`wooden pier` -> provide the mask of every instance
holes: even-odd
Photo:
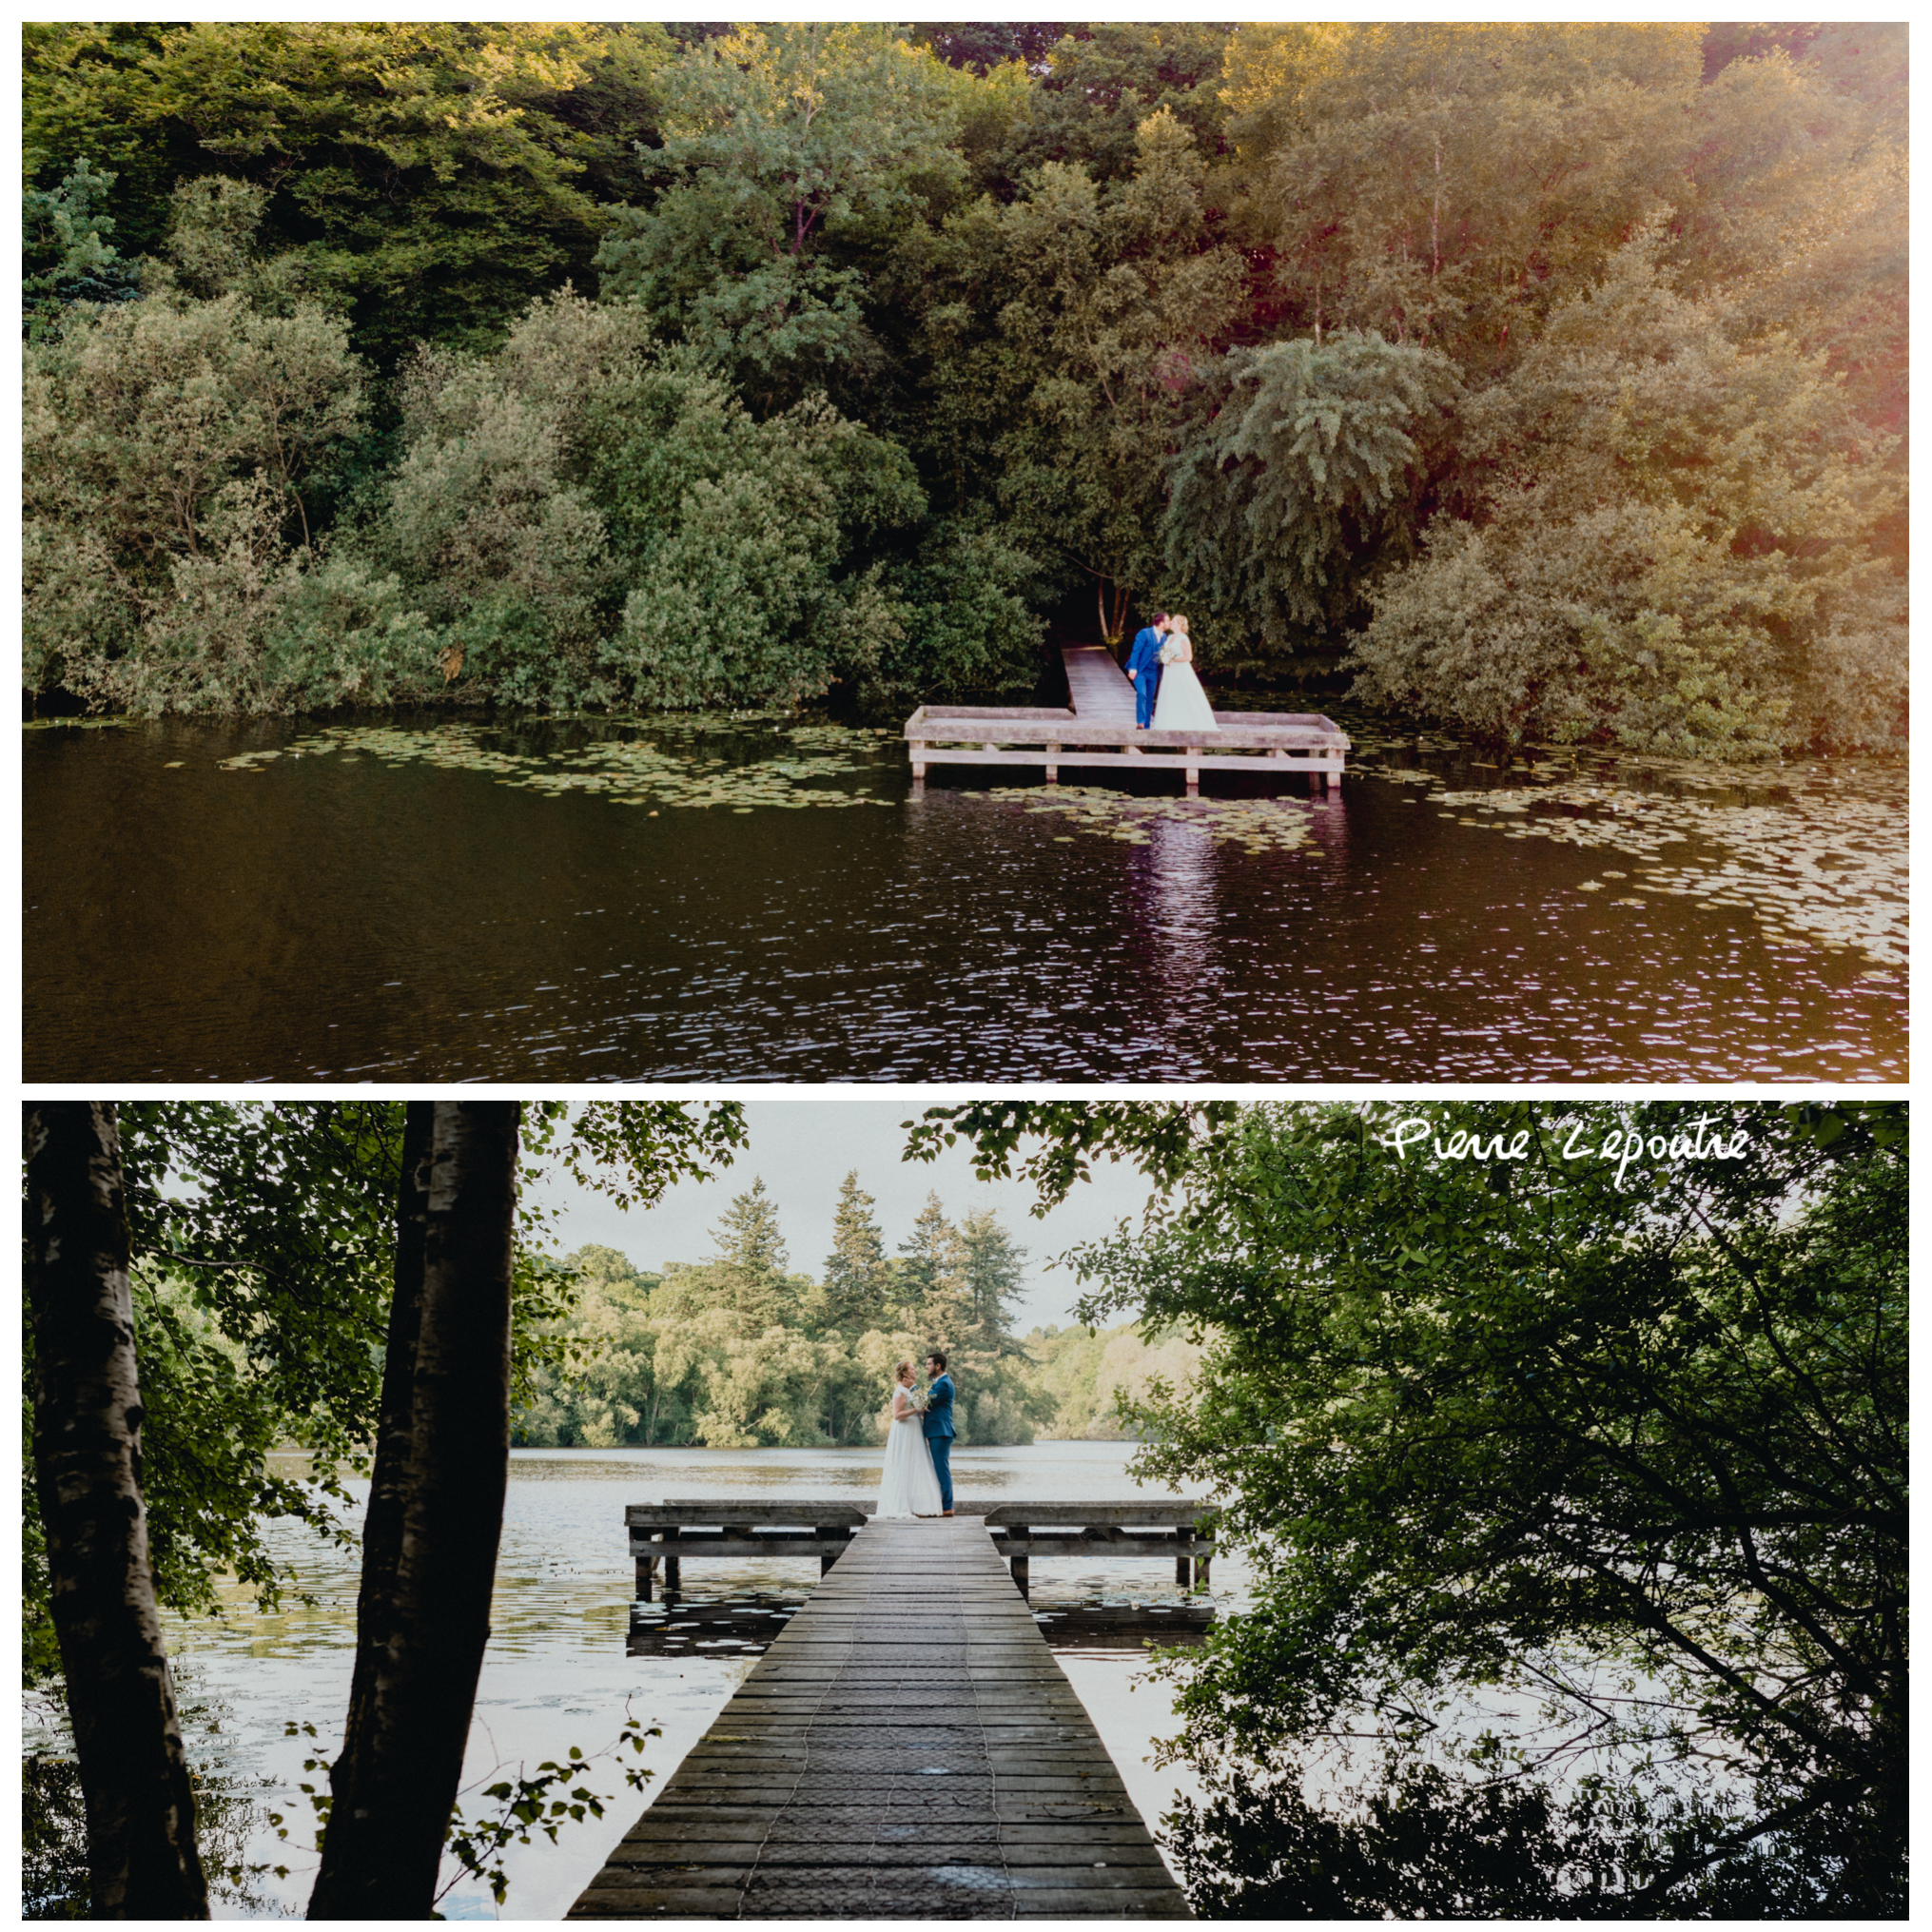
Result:
[[[999,1557],[981,1518],[866,1522],[573,1907],[571,1918],[1183,1919],[1189,1912],[1097,1734]]]
[[[765,1501],[751,1497],[683,1498],[626,1507],[625,1517],[634,1569],[636,1600],[651,1601],[659,1568],[666,1591],[680,1590],[682,1561],[751,1556],[816,1557],[824,1577],[876,1506],[834,1499]],[[1028,1592],[1032,1558],[1172,1557],[1178,1588],[1207,1588],[1215,1547],[1212,1507],[1197,1500],[1169,1498],[1076,1502],[1042,1501],[999,1503],[962,1497],[955,1501],[960,1519],[982,1519],[1023,1596]]]
[[[1292,771],[1308,775],[1312,794],[1325,796],[1340,786],[1351,740],[1333,721],[1321,714],[1216,712],[1217,732],[1137,730],[1133,685],[1103,646],[1063,646],[1070,700],[1069,709],[921,706],[905,726],[915,787],[922,785],[928,767],[941,764],[1044,767],[1047,783],[1058,783],[1060,767],[1181,770],[1188,793],[1197,793],[1201,771],[1232,771],[1273,778]]]

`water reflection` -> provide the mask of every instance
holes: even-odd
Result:
[[[1735,893],[1672,896],[1595,852],[1546,839],[1508,839],[1461,811],[1434,811],[1389,776],[1350,775],[1340,801],[1315,808],[1300,849],[1251,852],[1163,820],[1146,847],[1072,832],[968,779],[932,783],[914,808],[896,751],[847,784],[888,802],[846,810],[667,810],[655,817],[586,794],[508,789],[471,770],[289,757],[249,773],[220,770],[222,756],[305,727],[170,724],[29,734],[25,749],[25,1068],[28,1079],[1491,1079],[1894,1080],[1905,1078],[1904,971],[1763,926]],[[1693,837],[1669,862],[1723,869]]]
[[[659,1600],[632,1604],[624,1649],[629,1657],[754,1656],[762,1653],[810,1597],[809,1590],[778,1593],[751,1590],[724,1594],[667,1590]],[[1201,1643],[1217,1613],[1212,1603],[1086,1590],[1083,1593],[1033,1604],[1033,1618],[1052,1649],[1089,1657],[1134,1656],[1149,1649]]]
[[[1220,913],[1217,889],[1220,850],[1201,831],[1181,822],[1162,819],[1149,827],[1149,843],[1133,853],[1132,879],[1136,946],[1146,962],[1147,975],[1143,990],[1147,1016],[1162,1037],[1192,1022],[1200,1002],[1225,976],[1225,963],[1215,944]]]

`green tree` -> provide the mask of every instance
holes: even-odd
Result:
[[[1210,1795],[1180,1810],[1177,1842],[1199,1905],[1222,1915],[1892,1916],[1903,1909],[1906,1674],[1906,1139],[1899,1103],[1475,1102],[1251,1108],[1178,1173],[1185,1192],[1148,1226],[1084,1250],[1085,1317],[1126,1307],[1204,1342],[1199,1381],[1142,1405],[1147,1474],[1224,1493],[1223,1533],[1254,1549],[1262,1579],[1255,1610],[1225,1620],[1180,1698]],[[1153,1110],[1099,1128],[1155,1155],[1176,1116]],[[1011,1161],[1013,1119],[974,1121],[993,1162]],[[1098,1124],[1076,1115],[1031,1116],[1063,1149]]]
[[[634,145],[655,127],[654,72],[672,53],[669,40],[655,24],[593,26],[377,22],[213,22],[181,26],[49,24],[27,29],[24,117],[27,146],[55,172],[85,152],[120,171],[129,246],[157,253],[177,183],[214,172],[244,178],[268,193],[265,237],[271,254],[298,253],[312,283],[348,304],[359,349],[387,368],[420,339],[483,347],[532,297],[588,268],[601,225],[596,202],[634,190]]]
[[[1015,1305],[1025,1294],[1026,1250],[1019,1246],[990,1208],[983,1207],[968,1213],[959,1224],[960,1272],[969,1321],[968,1337],[977,1347],[997,1352],[1018,1352],[1010,1332]]]
[[[1137,165],[1137,130],[1147,117],[1165,112],[1187,127],[1206,156],[1219,156],[1225,111],[1221,99],[1222,53],[1230,29],[1226,25],[1205,22],[1112,23],[1078,25],[1015,56],[1028,59],[1038,78],[1025,97],[1025,108],[975,162],[980,185],[1007,200],[1027,175],[1050,161],[1083,166],[1101,182],[1129,178]],[[1015,37],[1041,32],[1034,24],[1025,24]]]
[[[625,697],[653,707],[795,703],[872,670],[904,629],[897,599],[873,554],[885,535],[918,520],[925,502],[905,455],[815,397],[767,421],[754,420],[726,381],[655,342],[646,312],[634,302],[594,304],[566,291],[531,308],[498,353],[482,360],[434,352],[412,365],[404,389],[403,450],[367,542],[378,566],[396,573],[452,640],[459,692],[573,705]]]
[[[733,1199],[713,1231],[718,1265],[724,1273],[731,1303],[756,1332],[796,1319],[798,1312],[787,1291],[788,1256],[779,1226],[777,1209],[761,1178],[755,1176],[750,1188]]]
[[[138,273],[108,240],[116,225],[104,210],[117,176],[93,168],[84,156],[56,185],[46,190],[28,186],[23,194],[23,302],[29,340],[45,333],[49,319],[69,303],[106,303],[132,299],[139,291]]]
[[[509,1400],[529,1398],[532,1369],[564,1357],[556,1333],[571,1279],[531,1255],[549,1226],[545,1210],[527,1201],[503,1227],[499,1320],[464,1328],[477,1257],[439,1249],[420,1220],[396,1213],[404,1178],[437,1150],[430,1107],[342,1103],[275,1106],[146,1102],[124,1108],[125,1138],[98,1107],[85,1133],[112,1152],[88,1156],[87,1187],[118,1196],[107,1218],[125,1227],[124,1259],[101,1244],[101,1207],[80,1254],[107,1298],[88,1319],[116,1329],[112,1360],[84,1336],[94,1368],[139,1391],[140,1416],[112,1417],[67,1371],[77,1330],[37,1323],[25,1353],[40,1434],[76,1434],[75,1401],[88,1402],[90,1450],[44,1512],[36,1493],[25,1496],[27,1673],[40,1679],[53,1668],[53,1607],[96,1628],[137,1601],[191,1613],[214,1608],[211,1571],[231,1567],[268,1603],[291,1581],[261,1535],[261,1518],[291,1514],[342,1541],[342,1472],[389,1446],[371,1496],[376,1521],[365,1537],[364,1612],[374,1591],[387,1599],[394,1683],[433,1678],[415,1637],[426,1600],[396,1543],[398,1512],[456,1493],[449,1516],[476,1531],[474,1483],[460,1428],[430,1426],[435,1402],[409,1395],[451,1350],[459,1357],[478,1341],[501,1355],[502,1395],[464,1412],[506,1432]],[[536,1103],[521,1132],[525,1173],[554,1161],[582,1184],[605,1189],[622,1207],[728,1159],[744,1138],[740,1110],[725,1103],[695,1116],[682,1103],[595,1103],[576,1111]],[[76,1732],[127,1766],[166,1760],[166,1660],[153,1628],[134,1681],[65,1657]],[[417,1262],[444,1269],[457,1335],[408,1318]],[[127,1882],[125,1824],[109,1803],[89,1825],[102,1848],[95,1882],[107,1898]],[[120,1583],[97,1563],[74,1565],[73,1525],[105,1510],[117,1528]],[[430,1212],[460,1237],[463,1160],[450,1147]],[[489,1571],[451,1565],[473,1632],[487,1626]],[[312,1451],[315,1473],[306,1484],[273,1474],[262,1462],[265,1448],[293,1445]],[[194,1858],[191,1816],[166,1827],[178,1862]],[[131,1287],[145,1271],[164,1279],[144,1309]],[[132,1305],[132,1324],[108,1305],[119,1296]],[[57,1274],[73,1270],[52,1251],[42,1259]],[[351,1889],[369,1874],[337,1865]],[[167,1790],[154,1784],[144,1805],[165,1804]],[[480,1237],[495,1255],[492,1209]]]
[[[1355,645],[1363,698],[1419,706],[1490,740],[1605,738],[1635,749],[1684,755],[1750,753],[1815,739],[1883,746],[1902,742],[1906,673],[1903,584],[1873,546],[1874,528],[1898,501],[1889,439],[1862,423],[1823,351],[1804,353],[1786,337],[1736,342],[1726,306],[1679,295],[1658,264],[1662,228],[1649,224],[1615,253],[1600,284],[1563,302],[1511,375],[1464,405],[1460,457],[1479,477],[1480,523],[1437,520],[1425,535],[1426,556],[1374,587],[1375,618]]]
[[[364,375],[340,321],[305,297],[263,313],[238,289],[204,302],[166,290],[113,307],[73,310],[27,350],[23,387],[24,683],[30,693],[62,687],[95,703],[150,714],[172,711],[268,711],[387,696],[396,684],[429,672],[435,648],[419,613],[401,602],[399,581],[316,547],[309,512],[364,435]]]
[[[920,449],[963,499],[983,488],[998,496],[1011,538],[1067,584],[1091,583],[1103,636],[1120,638],[1133,596],[1151,593],[1163,577],[1159,528],[1165,497],[1164,465],[1178,439],[1202,366],[1238,308],[1243,275],[1238,254],[1213,240],[1202,198],[1202,164],[1190,130],[1164,109],[1140,125],[1133,175],[1103,186],[1079,164],[1046,163],[1007,207],[986,199],[949,220],[919,269],[923,352],[933,374]]]
[[[773,22],[694,43],[658,77],[664,95],[664,142],[647,158],[662,187],[648,206],[620,208],[597,257],[605,296],[635,296],[669,331],[703,350],[768,412],[796,400],[807,388],[836,380],[844,392],[880,373],[880,352],[868,325],[867,247],[957,191],[961,165],[952,145],[964,80],[888,25]]]
[[[887,1305],[892,1276],[885,1254],[883,1233],[873,1216],[874,1199],[859,1188],[857,1169],[852,1169],[843,1181],[834,1218],[833,1246],[824,1267],[825,1318],[828,1328],[853,1336],[877,1323]]]
[[[1453,366],[1435,350],[1385,342],[1378,334],[1340,331],[1321,342],[1293,341],[1228,352],[1218,387],[1225,390],[1217,412],[1197,419],[1170,467],[1171,490],[1163,527],[1167,560],[1177,597],[1200,601],[1218,617],[1222,639],[1241,639],[1258,628],[1264,645],[1277,654],[1290,648],[1296,628],[1341,615],[1376,562],[1412,546],[1416,498],[1440,455],[1440,414],[1458,387]]]
[[[1685,153],[1680,129],[1700,72],[1701,27],[1630,24],[1362,23],[1341,27],[1242,27],[1229,45],[1227,60],[1239,225],[1275,252],[1289,317],[1319,339],[1331,328],[1374,329],[1396,343],[1418,342],[1447,352],[1469,382],[1491,380],[1534,334],[1538,316],[1601,268],[1632,223],[1676,188]]]
[[[927,1334],[932,1346],[956,1346],[966,1337],[973,1312],[966,1273],[966,1251],[958,1229],[947,1217],[936,1193],[930,1193],[900,1251],[901,1263],[896,1284],[901,1320]]]

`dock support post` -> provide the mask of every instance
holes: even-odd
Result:
[[[674,1551],[674,1544],[680,1533],[678,1526],[667,1526],[662,1532],[666,1547],[663,1559],[664,1567],[664,1586],[666,1594],[680,1588],[680,1558]]]
[[[654,1554],[636,1554],[634,1560],[635,1582],[634,1594],[636,1601],[649,1602],[653,1600],[653,1580],[657,1559]]]
[[[1205,1555],[1200,1555],[1194,1560],[1194,1588],[1205,1590],[1209,1586],[1210,1565],[1211,1559]]]
[[[1198,796],[1200,782],[1200,767],[1194,763],[1189,763],[1184,768],[1185,791],[1187,796]],[[1191,760],[1199,757],[1200,749],[1197,746],[1185,747],[1185,756]]]
[[[1183,1590],[1191,1588],[1191,1560],[1188,1556],[1182,1555],[1176,1558],[1176,1586]]]
[[[821,1578],[829,1573],[845,1547],[840,1532],[834,1527],[819,1526],[815,1532],[817,1538]]]
[[[1045,748],[1047,756],[1044,770],[1045,783],[1049,785],[1058,785],[1058,765],[1057,760],[1062,747],[1058,744],[1048,744]]]
[[[1015,1553],[1011,1559],[1011,1572],[1016,1586],[1023,1598],[1030,1598],[1030,1566],[1028,1553]],[[1016,1542],[1025,1546],[1028,1541],[1028,1531],[1025,1525],[1007,1524],[1006,1528],[1009,1548]]]

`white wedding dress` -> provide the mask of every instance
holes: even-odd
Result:
[[[1220,730],[1191,660],[1162,664],[1151,728],[1161,731],[1196,730],[1211,732]]]
[[[943,1506],[937,1475],[924,1435],[921,1415],[915,1413],[889,1424],[883,1480],[875,1513],[877,1519],[941,1515]]]

